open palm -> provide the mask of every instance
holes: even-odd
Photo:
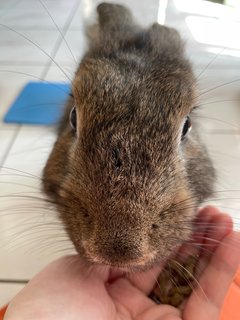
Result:
[[[157,267],[144,273],[132,275],[131,280],[118,274],[113,275],[109,267],[93,267],[89,269],[78,256],[63,257],[48,266],[29,282],[25,288],[11,302],[4,320],[26,319],[51,320],[129,320],[181,320],[218,320],[223,302],[225,296],[234,274],[240,262],[240,250],[232,245],[240,241],[240,235],[232,231],[232,221],[227,215],[220,214],[215,208],[207,208],[202,211],[200,218],[217,227],[209,231],[208,238],[216,239],[208,247],[211,254],[201,256],[201,264],[204,271],[200,278],[200,285],[192,294],[182,310],[166,305],[157,305],[147,297],[154,285],[155,280],[161,270]]]

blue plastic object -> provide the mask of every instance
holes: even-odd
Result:
[[[59,120],[63,112],[64,106],[68,98],[71,91],[70,84],[63,83],[47,82],[29,82],[22,90],[19,95],[11,106],[4,118],[4,122],[9,123],[27,124],[46,125],[56,124]]]

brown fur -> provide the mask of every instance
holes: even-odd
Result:
[[[43,176],[43,186],[45,191],[56,203],[66,229],[78,252],[90,262],[107,264],[132,269],[145,269],[160,261],[165,261],[178,245],[189,238],[191,231],[191,224],[198,205],[211,194],[215,175],[212,166],[205,149],[201,144],[194,124],[193,129],[182,142],[181,135],[184,120],[194,107],[195,83],[190,64],[184,56],[184,48],[179,35],[176,30],[155,24],[148,29],[142,29],[133,22],[130,12],[122,6],[102,3],[98,7],[99,23],[91,30],[89,48],[78,69],[72,86],[73,96],[69,100],[56,143],[46,165]],[[73,132],[68,122],[69,112],[75,103],[77,111],[77,133]]]

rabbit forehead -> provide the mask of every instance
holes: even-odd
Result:
[[[124,60],[119,58],[112,59],[103,58],[93,59],[85,59],[81,65],[78,71],[73,84],[73,90],[77,100],[80,105],[85,105],[89,112],[108,110],[112,112],[121,112],[124,107],[128,112],[130,107],[142,112],[142,115],[149,112],[154,114],[159,112],[168,114],[170,113],[175,115],[179,113],[181,117],[189,113],[193,105],[195,92],[194,86],[195,84],[191,70],[187,62],[174,60],[167,62],[156,61],[148,62],[144,62],[142,58],[138,57]]]

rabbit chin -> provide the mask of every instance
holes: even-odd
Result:
[[[87,263],[101,266],[105,267],[109,267],[114,273],[132,273],[143,272],[151,269],[157,266],[159,268],[163,267],[166,263],[170,257],[174,255],[174,253],[167,257],[159,257],[156,251],[151,252],[143,257],[136,259],[130,259],[125,261],[121,261],[121,259],[111,259],[113,260],[108,259],[96,254],[93,254],[85,250],[81,252],[81,256],[83,256],[87,262]]]
[[[118,262],[113,262],[103,261],[99,259],[94,259],[90,261],[97,265],[109,267],[114,272],[126,273],[130,273],[143,272],[148,270],[152,268],[157,265],[159,266],[164,265],[164,263],[160,263],[159,265],[159,261],[157,259],[155,260],[147,260],[144,262],[140,261],[142,262],[135,261],[137,262],[126,262],[122,263]]]

